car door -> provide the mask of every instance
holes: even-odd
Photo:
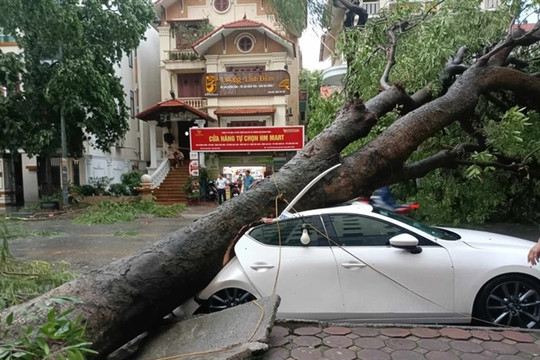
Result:
[[[332,319],[343,314],[344,306],[339,285],[337,265],[319,216],[313,216],[283,220],[258,226],[249,231],[238,243],[235,247],[236,255],[249,279],[261,296],[267,296],[275,293],[281,296],[281,303],[278,310],[280,317],[327,319]],[[303,229],[305,225],[311,241],[308,245],[302,245],[300,239]]]
[[[334,251],[345,304],[345,310],[351,318],[355,318],[373,321],[398,321],[431,322],[443,321],[451,315],[454,307],[454,277],[451,259],[445,248],[395,224],[381,219],[365,215],[349,214],[332,214],[324,216],[324,222],[330,237],[335,239],[342,246]],[[389,238],[402,233],[412,234],[420,241],[421,253],[389,246]]]

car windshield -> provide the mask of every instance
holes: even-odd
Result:
[[[461,237],[457,234],[448,230],[428,226],[405,216],[393,212],[378,208],[374,207],[373,212],[393,219],[399,221],[415,228],[433,236],[440,239],[447,240],[459,240]]]

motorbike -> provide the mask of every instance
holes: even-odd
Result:
[[[237,184],[236,183],[232,183],[229,185],[231,196],[232,197],[234,197],[240,195],[240,190]]]
[[[419,203],[408,203],[402,204],[396,203],[388,187],[386,186],[376,190],[370,198],[364,201],[376,207],[387,210],[402,214],[408,213],[415,210],[419,208]]]

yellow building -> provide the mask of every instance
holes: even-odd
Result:
[[[300,70],[300,59],[297,48],[299,34],[291,34],[277,23],[267,2],[263,0],[163,0],[154,3],[159,22],[161,102],[136,115],[150,124],[150,171],[153,186],[166,187],[172,175],[166,156],[167,140],[176,142],[190,165],[185,171],[194,177],[202,165],[213,179],[220,172],[233,181],[248,168],[255,177],[262,177],[264,171],[275,171],[303,147],[304,131],[300,123],[298,74]],[[176,182],[183,182],[176,171]],[[166,197],[172,202],[170,193]]]

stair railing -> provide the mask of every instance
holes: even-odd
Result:
[[[170,164],[169,160],[167,158],[163,159],[161,163],[151,175],[151,183],[153,188],[159,187],[159,185],[163,182],[170,170]]]

